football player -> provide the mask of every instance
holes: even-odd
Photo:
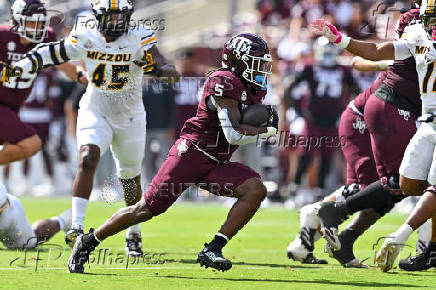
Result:
[[[333,139],[334,137],[338,138],[337,125],[337,121],[346,105],[348,100],[346,91],[351,89],[353,90],[359,86],[354,79],[350,69],[337,63],[337,58],[340,53],[340,49],[330,44],[324,44],[320,43],[321,38],[314,44],[314,49],[318,62],[312,65],[307,65],[295,78],[285,90],[285,98],[288,104],[296,108],[297,113],[305,119],[305,127],[302,135],[308,140],[316,140],[316,146],[299,146],[297,151],[299,155],[295,179],[295,184],[300,185],[303,175],[309,167],[314,154],[320,152],[321,161],[319,166],[318,179],[318,188],[323,194],[325,179],[330,170],[332,157],[337,148],[328,144],[323,139],[327,136]],[[308,81],[310,90],[310,96],[301,101],[302,106],[295,106],[295,103],[291,97],[293,89],[297,87],[302,81]]]
[[[39,44],[45,43],[56,39],[53,30],[48,27],[49,19],[47,12],[43,4],[38,0],[16,0],[11,7],[11,21],[14,26],[4,25],[0,25],[0,60],[1,78],[2,82],[0,85],[0,125],[0,145],[3,144],[3,148],[0,152],[0,165],[28,158],[37,152],[41,147],[41,141],[33,128],[29,125],[22,122],[18,116],[18,112],[21,107],[32,90],[33,82],[37,75],[35,71],[27,71],[20,75],[20,77],[8,79],[12,72],[9,68],[25,56],[32,49]],[[57,67],[74,80],[79,81],[78,76],[79,76],[77,67],[70,63],[66,63]],[[86,78],[82,77],[80,82],[86,82]]]
[[[430,185],[436,184],[436,177],[434,173],[433,155],[435,146],[434,138],[436,134],[433,128],[433,118],[435,93],[436,89],[432,89],[434,64],[436,57],[436,50],[432,43],[436,37],[436,17],[434,1],[430,0],[422,3],[420,11],[422,22],[407,27],[404,32],[405,38],[399,40],[387,42],[377,45],[370,42],[357,41],[340,33],[334,26],[324,19],[315,20],[312,25],[317,33],[326,37],[329,41],[337,44],[354,54],[370,60],[381,60],[385,59],[406,60],[411,57],[415,59],[422,102],[423,117],[419,119],[422,123],[407,147],[400,169],[400,184],[401,190],[397,188],[398,180],[391,178],[382,180],[380,185],[375,184],[371,185],[355,196],[359,196],[362,193],[372,191],[372,195],[379,204],[393,203],[397,199],[401,198],[405,195],[420,195],[424,191],[423,197],[419,201],[415,210],[404,225],[386,239],[376,258],[377,265],[384,271],[390,270],[401,249],[413,231],[435,214],[436,202],[436,192],[433,185],[425,189],[426,179]],[[367,202],[356,205],[353,210],[345,204],[331,204],[326,206],[324,213],[319,210],[319,215],[325,215],[321,219],[327,226],[327,234],[331,240],[335,240],[334,227],[349,214],[357,208],[368,206]],[[327,214],[329,209],[335,214]],[[378,186],[381,190],[374,190]]]
[[[77,236],[83,233],[83,225],[89,198],[93,185],[93,179],[96,167],[102,154],[110,147],[116,161],[118,175],[124,190],[126,205],[132,205],[139,201],[142,195],[140,180],[141,165],[145,148],[146,117],[142,99],[142,81],[144,72],[159,77],[179,77],[175,67],[162,56],[156,46],[157,38],[154,33],[141,24],[134,26],[131,18],[134,8],[132,0],[108,1],[92,1],[92,7],[95,19],[79,19],[75,28],[66,39],[38,47],[25,59],[16,64],[10,71],[34,72],[48,65],[56,65],[70,60],[84,60],[89,82],[86,92],[80,102],[77,124],[77,145],[80,153],[78,170],[73,186],[72,213],[72,229],[66,234],[66,242],[72,247]],[[142,246],[140,226],[132,224],[126,233],[126,254],[133,256],[142,256]]]
[[[94,232],[81,236],[77,239],[68,263],[69,271],[73,273],[83,273],[84,265],[90,254],[101,241],[138,222],[144,222],[165,212],[190,185],[196,184],[216,195],[233,197],[237,198],[224,223],[210,243],[205,244],[204,248],[198,255],[197,261],[200,265],[226,271],[232,267],[232,262],[223,256],[222,249],[237,232],[245,226],[256,212],[267,193],[259,174],[243,164],[229,161],[234,151],[241,145],[252,143],[276,134],[278,126],[278,116],[276,111],[271,108],[270,117],[265,127],[256,127],[240,124],[242,107],[261,103],[266,95],[267,77],[271,74],[272,58],[266,42],[260,37],[254,34],[242,33],[234,36],[225,43],[222,59],[222,67],[208,76],[196,116],[186,121],[179,138],[170,150],[167,158],[140,201],[135,205],[121,209]]]
[[[0,240],[4,246],[10,249],[17,249],[34,248],[39,244],[47,241],[58,232],[61,230],[66,231],[71,227],[71,208],[65,211],[59,215],[50,219],[38,220],[31,226],[27,219],[25,211],[20,201],[12,195],[7,193],[7,191],[4,185],[0,183]]]

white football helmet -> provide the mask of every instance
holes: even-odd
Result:
[[[13,28],[18,34],[19,36],[24,38],[33,43],[39,43],[43,41],[47,34],[48,22],[47,12],[45,8],[43,3],[39,0],[16,0],[13,4],[11,8],[11,20],[14,27]]]
[[[420,16],[422,23],[423,27],[427,33],[430,40],[436,40],[436,11],[435,0],[422,0],[421,6],[420,9]]]
[[[95,16],[98,22],[98,30],[105,36],[110,38],[115,39],[119,37],[123,34],[127,32],[129,28],[131,16],[134,10],[134,5],[133,0],[92,0],[92,9]]]

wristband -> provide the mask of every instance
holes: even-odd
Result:
[[[350,42],[351,38],[347,36],[343,36],[341,34],[335,42],[335,44],[336,44],[342,48],[345,49],[347,48]]]
[[[381,60],[383,61],[379,61],[378,64],[379,68],[382,70],[386,70],[388,67],[389,66],[393,64],[393,61],[391,60]]]

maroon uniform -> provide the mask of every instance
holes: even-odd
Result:
[[[32,90],[33,82],[37,75],[25,73],[21,77],[15,78],[11,78],[9,83],[6,83],[5,86],[0,85],[0,122],[2,125],[0,128],[0,143],[6,142],[14,144],[35,134],[34,129],[20,121],[17,114],[20,108],[23,104]],[[28,52],[36,46],[34,42],[25,46],[20,43],[18,34],[11,31],[11,26],[0,25],[0,60],[8,64],[12,64],[19,61]],[[55,41],[55,36],[52,30],[49,28],[47,36],[44,42],[48,42]]]
[[[342,146],[341,148],[347,163],[347,184],[357,183],[363,185],[368,185],[377,180],[378,176],[371,146],[371,141],[369,133],[363,117],[363,112],[366,102],[371,94],[377,90],[386,77],[386,72],[381,72],[376,80],[365,90],[353,100],[342,114],[339,126],[339,135],[341,139]]]
[[[416,131],[416,118],[420,115],[421,105],[418,80],[414,58],[412,57],[402,61],[395,61],[393,65],[388,68],[386,78],[378,90],[367,100],[364,112],[364,116],[365,122],[371,135],[372,148],[379,176],[384,177],[398,174],[400,165],[406,148],[410,140]],[[412,9],[401,15],[397,31],[400,37],[406,25],[412,21],[419,19],[419,9]]]
[[[155,215],[163,213],[167,208],[173,204],[183,191],[191,185],[196,184],[214,194],[220,195],[231,196],[236,188],[248,179],[255,178],[260,178],[259,174],[250,168],[242,164],[228,161],[238,146],[229,144],[223,133],[217,113],[208,109],[206,103],[208,96],[222,96],[232,98],[239,101],[241,111],[244,106],[262,103],[267,91],[259,91],[254,95],[235,74],[228,71],[217,71],[209,76],[205,84],[201,100],[197,110],[197,115],[186,121],[179,138],[170,150],[166,160],[152,181],[145,194],[145,200],[150,211]]]
[[[347,89],[356,84],[351,72],[347,67],[341,66],[330,67],[317,66],[306,66],[301,75],[297,77],[295,83],[305,80],[309,83],[310,95],[301,101],[301,108],[297,108],[297,111],[309,111],[312,117],[311,120],[306,119],[306,124],[302,135],[308,138],[319,140],[323,137],[328,136],[334,138],[338,138],[337,127],[337,121],[341,115],[349,99]],[[331,155],[335,150],[336,146],[326,146],[329,144],[319,144],[315,149],[320,150],[325,155]],[[300,155],[311,153],[317,151],[307,146],[298,147]]]

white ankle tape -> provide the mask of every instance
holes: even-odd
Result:
[[[225,235],[219,232],[217,232],[216,235],[221,237],[225,238],[228,243],[229,239],[226,235]]]

